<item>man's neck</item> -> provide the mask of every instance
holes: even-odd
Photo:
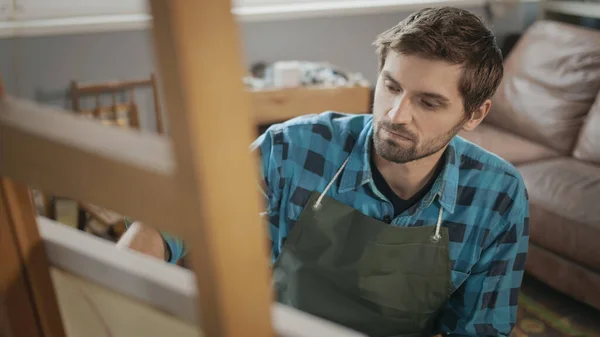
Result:
[[[374,161],[377,168],[395,194],[404,200],[408,200],[420,191],[433,177],[436,172],[439,165],[443,165],[441,158],[445,148],[434,154],[424,158],[407,163],[401,164],[390,162],[377,155],[373,149],[372,153]]]

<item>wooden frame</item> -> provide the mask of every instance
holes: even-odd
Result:
[[[55,290],[64,291],[57,287],[77,276],[88,286],[99,285],[167,312],[181,321],[200,325],[203,336],[227,337],[240,336],[361,336],[344,328],[272,302],[265,224],[257,217],[262,204],[254,181],[258,176],[256,161],[248,151],[248,144],[254,139],[255,119],[250,112],[251,101],[240,80],[243,73],[237,29],[228,1],[175,1],[151,0],[155,45],[165,90],[166,107],[172,132],[171,138],[124,129],[106,127],[92,121],[48,107],[0,95],[0,175],[2,179],[0,234],[2,256],[9,259],[0,266],[1,322],[8,322],[1,332],[9,336],[64,336],[65,306],[58,308]],[[119,250],[109,243],[40,218],[36,220],[28,194],[29,188],[89,202],[120,212],[156,228],[184,237],[189,245],[193,273],[134,252]],[[107,282],[106,276],[118,277],[118,282]]]
[[[0,296],[4,311],[8,317],[4,320],[9,323],[0,332],[9,336],[18,336],[14,331],[18,330],[25,336],[44,336],[61,337],[65,335],[62,325],[57,303],[49,273],[49,267],[42,241],[37,229],[33,206],[28,189],[23,185],[17,184],[7,178],[0,178],[0,244],[3,262],[0,267]]]

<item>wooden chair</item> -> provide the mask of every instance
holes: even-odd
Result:
[[[135,90],[144,87],[150,87],[152,92],[154,107],[154,112],[157,134],[164,134],[164,129],[159,98],[158,85],[156,76],[153,72],[149,78],[136,80],[103,82],[97,83],[83,83],[72,81],[70,87],[72,110],[79,114],[100,121],[103,125],[136,129],[140,129],[139,107],[135,99]],[[118,213],[81,200],[77,204],[77,228],[85,231],[90,221],[94,220],[100,224],[104,233],[95,233],[104,235],[111,239],[118,239],[125,229],[124,217]],[[45,214],[51,219],[56,220],[56,204],[59,198],[55,196],[44,195],[44,204]],[[82,105],[83,99],[93,97],[95,105],[90,108]],[[110,94],[110,104],[104,104],[101,99]],[[122,95],[127,96],[124,102],[117,98]]]
[[[142,87],[150,87],[152,91],[155,111],[154,112],[156,123],[156,127],[158,134],[163,134],[164,130],[159,99],[158,86],[156,77],[153,72],[148,79],[82,84],[76,81],[71,81],[70,91],[73,111],[99,120],[104,124],[139,129],[140,125],[138,111],[138,107],[135,101],[135,89]],[[82,108],[81,100],[87,96],[93,96],[95,99],[95,106],[90,109]],[[117,102],[117,95],[121,93],[129,93],[129,100],[124,103]],[[111,99],[111,104],[107,106],[101,103],[102,96],[110,93]]]

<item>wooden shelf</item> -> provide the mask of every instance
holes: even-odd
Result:
[[[256,122],[260,125],[269,124],[308,114],[320,113],[326,111],[336,111],[346,113],[353,113],[357,114],[369,112],[371,101],[371,89],[368,87],[337,87],[333,88],[305,87],[297,88],[274,90],[261,90],[251,91],[251,99],[253,107],[253,112]]]

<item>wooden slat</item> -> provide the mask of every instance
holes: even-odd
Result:
[[[359,114],[370,112],[371,93],[369,87],[350,87],[328,88],[317,88],[307,87],[305,88],[299,88],[276,90],[267,90],[251,91],[251,95],[253,115],[257,124],[262,125],[284,121],[302,115],[320,113],[324,111],[334,111]]]
[[[0,181],[0,189],[6,204],[6,211],[9,215],[13,226],[14,236],[20,252],[28,283],[40,325],[41,325],[44,337],[61,337],[65,336],[59,309],[49,271],[49,264],[46,256],[44,244],[38,231],[33,203],[27,187],[5,178]]]
[[[31,291],[27,283],[27,278],[25,271],[22,267],[24,262],[19,249],[12,222],[8,212],[8,207],[0,186],[0,255],[1,259],[0,268],[0,306],[3,306],[0,312],[4,317],[0,318],[0,322],[5,322],[6,325],[0,327],[0,332],[12,336],[43,337]]]
[[[123,90],[132,88],[138,86],[148,86],[152,85],[152,79],[139,79],[141,80],[119,81],[108,82],[98,83],[91,83],[87,84],[83,83],[79,83],[73,88],[77,91],[79,95],[84,95],[101,93],[105,93],[113,91]]]
[[[169,139],[154,134],[104,126],[98,123],[56,108],[43,107],[36,104],[9,98],[0,100],[0,174],[45,192],[104,207],[177,234],[177,224],[169,214],[173,208],[174,193],[172,175],[174,168]]]
[[[190,251],[191,262],[197,276],[202,327],[208,337],[258,336],[263,337],[273,336],[270,318],[271,293],[266,244],[265,225],[259,221],[258,214],[261,208],[256,187],[257,164],[247,148],[254,137],[255,124],[250,113],[250,100],[241,80],[244,73],[238,36],[229,1],[200,0],[196,1],[175,1],[151,0],[153,18],[155,43],[165,95],[166,106],[178,171],[176,175],[177,188],[180,195],[180,222],[187,225],[186,236]]]

